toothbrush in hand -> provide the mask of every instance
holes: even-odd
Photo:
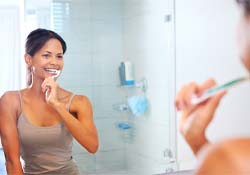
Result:
[[[230,88],[236,85],[246,81],[250,79],[249,77],[241,77],[236,79],[235,79],[226,83],[222,85],[211,88],[205,91],[201,97],[193,96],[191,100],[191,103],[194,105],[196,105],[205,101],[209,98],[213,96],[217,93],[223,90],[229,89]]]
[[[55,82],[56,78],[58,78],[61,72],[61,70],[54,70],[53,75],[51,76]],[[49,94],[49,89],[47,89],[45,93],[45,98],[47,101]]]

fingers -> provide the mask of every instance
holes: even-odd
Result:
[[[215,95],[209,99],[208,100],[206,105],[207,111],[211,111],[209,112],[214,113],[218,106],[220,102],[223,97],[227,92],[226,90],[219,92]]]
[[[199,86],[198,90],[199,88],[199,90],[197,94],[197,96],[201,96],[204,91],[215,86],[217,84],[215,80],[211,78],[207,80],[200,85]]]
[[[48,77],[47,79],[46,77],[41,86],[43,94],[44,93],[49,89],[52,89],[55,85],[54,86],[55,83],[53,79],[54,78]]]
[[[177,110],[181,110],[187,107],[190,103],[191,96],[197,92],[198,88],[198,84],[197,84],[193,82],[191,83],[190,83],[186,85],[184,85],[178,93],[175,100],[175,105],[177,109]]]
[[[216,109],[217,109],[220,102],[222,98],[226,93],[226,91],[221,91],[203,103],[198,105],[196,109],[196,114],[195,114],[197,118],[197,123],[199,123],[202,132],[205,132],[206,129],[209,124],[215,115]],[[189,112],[188,116],[182,118],[185,118],[183,119],[189,118],[190,114],[191,115]],[[195,127],[196,129],[198,128],[196,127]]]
[[[191,100],[193,96],[201,96],[204,91],[216,85],[216,82],[212,79],[208,79],[203,83],[199,85],[198,84],[193,82],[183,86],[176,96],[175,105],[178,111],[179,110],[183,110],[185,109],[195,107],[193,106],[195,105],[191,104]],[[190,109],[189,110],[190,112]]]

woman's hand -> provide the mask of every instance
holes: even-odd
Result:
[[[216,85],[215,81],[212,78],[199,85],[195,83],[191,83],[182,87],[180,91],[177,94],[175,102],[176,107],[178,111],[181,111],[182,115],[180,125],[180,131],[183,136],[192,149],[195,154],[208,142],[204,132],[211,121],[222,97],[225,95],[225,91],[220,92],[207,100],[199,104],[195,105],[191,104],[192,96],[196,96],[200,97],[204,91]]]
[[[58,85],[54,80],[52,77],[46,77],[44,81],[41,86],[42,88],[42,92],[45,93],[45,99],[47,103],[53,105],[57,105],[59,104],[58,95]]]

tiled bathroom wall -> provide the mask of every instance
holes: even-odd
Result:
[[[86,0],[60,1],[54,0],[54,19],[62,18],[62,24],[59,24],[55,30],[62,31],[61,34],[65,39],[68,45],[68,50],[65,59],[65,67],[60,81],[61,85],[77,93],[87,95],[93,104],[94,114],[94,119],[98,130],[100,146],[98,152],[94,155],[87,153],[80,145],[75,142],[74,147],[74,156],[82,172],[91,173],[118,171],[124,170],[126,167],[125,145],[121,139],[119,130],[115,126],[117,122],[121,121],[123,116],[112,108],[112,104],[119,103],[123,100],[124,96],[118,86],[118,65],[123,57],[122,52],[122,11],[121,0],[111,0],[107,1],[97,0]],[[59,7],[64,8],[64,14],[56,13],[55,9]],[[60,23],[60,19],[56,21]],[[62,25],[62,29],[58,28]]]
[[[150,107],[148,112],[146,115],[139,117],[134,117],[133,122],[136,128],[136,135],[133,143],[128,143],[126,147],[127,151],[128,169],[133,169],[142,174],[148,174],[161,173],[167,171],[171,171],[177,168],[175,160],[175,141],[174,137],[175,133],[175,113],[173,103],[175,67],[174,58],[174,6],[173,1],[157,0],[159,1],[149,0],[139,1],[127,0],[124,3],[124,56],[133,62],[135,67],[135,76],[137,81],[144,77],[147,81],[148,87],[145,95],[148,99],[150,103]],[[142,95],[139,88],[134,95]]]
[[[173,120],[169,119],[174,113],[171,107],[171,94],[174,88],[170,86],[172,80],[174,67],[168,66],[172,64],[173,52],[171,45],[173,41],[173,18],[173,7],[171,3],[161,0],[156,2],[152,0],[137,1],[131,0],[122,1],[112,0],[106,1],[100,0],[68,1],[69,14],[65,15],[64,28],[62,34],[68,43],[69,49],[65,61],[65,69],[61,83],[76,92],[87,95],[93,103],[95,121],[99,132],[100,146],[98,153],[94,155],[89,155],[76,143],[74,149],[75,157],[83,171],[91,173],[96,172],[106,172],[126,170],[130,170],[138,174],[148,174],[165,172],[170,158],[165,154],[170,150],[173,155],[175,154],[174,145],[174,139],[170,136],[173,131]],[[143,94],[140,89],[125,89],[118,86],[119,82],[118,75],[118,66],[122,60],[129,60],[134,64],[136,81],[146,78],[148,85],[148,90]],[[123,102],[126,96],[134,96],[132,95],[145,95],[148,99],[150,103],[150,108],[146,115],[137,118],[132,115],[115,111],[112,107],[114,104]],[[133,126],[132,130],[125,131],[119,130],[114,126],[121,121],[129,121]],[[170,169],[175,165],[169,165]],[[170,31],[169,35],[165,34]]]

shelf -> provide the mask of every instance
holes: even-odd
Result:
[[[135,81],[135,84],[133,85],[120,85],[119,87],[128,89],[129,88],[138,88],[142,90],[142,92],[144,92],[145,93],[147,89],[147,80],[144,78],[138,81]]]

